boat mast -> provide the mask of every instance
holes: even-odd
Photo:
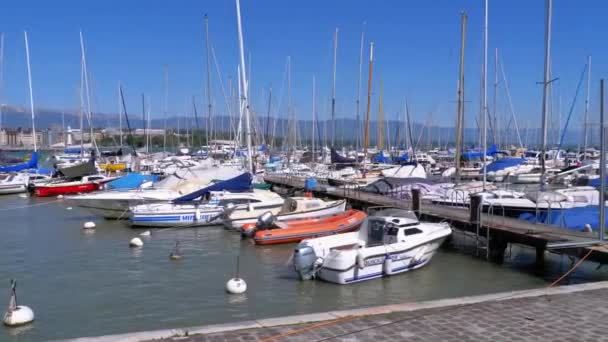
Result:
[[[83,64],[81,58],[81,78],[79,87],[80,107],[80,142],[81,147],[80,151],[81,159],[84,155],[84,130],[83,132],[84,126],[84,74],[85,72]]]
[[[33,92],[31,72],[30,56],[29,51],[29,45],[27,31],[24,31],[24,36],[26,52],[27,67],[28,75],[28,83],[29,89],[30,105],[32,125],[32,131],[34,147],[34,152],[37,152],[37,139],[35,127],[35,116],[34,109]]]
[[[542,120],[542,138],[540,162],[541,162],[541,188],[544,188],[544,181],[546,166],[545,156],[547,148],[547,130],[548,118],[547,114],[548,108],[548,88],[550,84],[550,63],[551,41],[551,31],[552,9],[552,0],[546,0],[546,20],[545,43],[544,73],[543,86]]]
[[[465,46],[466,28],[467,16],[466,12],[461,12],[461,37],[460,56],[459,77],[457,95],[458,93],[457,108],[456,139],[455,161],[456,175],[456,183],[459,183],[460,179],[461,160],[462,139],[463,135],[464,107],[464,60]]]
[[[600,211],[599,234],[599,240],[604,240],[605,220],[605,204],[606,170],[605,139],[605,135],[604,106],[604,79],[600,79],[600,122],[601,120],[600,141],[601,148],[600,157],[600,202]]]
[[[1,102],[1,97],[3,88],[4,70],[4,32],[0,33],[0,131],[2,130],[3,116],[3,106]],[[65,141],[65,136],[64,139]]]
[[[486,187],[487,175],[486,169],[487,149],[487,118],[488,114],[487,99],[487,61],[488,39],[488,0],[485,0],[484,30],[484,34],[483,65],[483,71],[482,86],[483,90],[482,101],[482,146],[483,152],[482,156],[483,168],[483,190],[485,191]]]
[[[207,100],[208,104],[207,106],[208,110],[207,117],[206,133],[207,145],[209,145],[210,137],[210,131],[212,110],[211,91],[211,83],[210,58],[211,60],[210,53],[209,28],[208,16],[206,13],[204,17],[205,25],[205,36],[206,54],[207,56],[206,61],[207,71],[206,86]]]
[[[368,80],[367,103],[366,116],[365,121],[364,144],[364,156],[363,175],[365,178],[365,162],[367,158],[369,139],[369,127],[371,104],[372,78],[373,72],[373,52],[374,42],[370,42],[369,70]]]
[[[316,101],[315,103],[316,81],[315,76],[313,73],[312,82],[312,160],[313,164],[316,163],[315,152],[315,121]]]
[[[362,64],[364,44],[364,39],[365,27],[366,23],[364,20],[363,25],[363,29],[361,33],[360,50],[359,58],[358,79],[357,87],[356,116],[357,125],[356,142],[356,151],[359,151],[360,145],[361,126],[360,121],[360,102],[361,90],[362,68]]]
[[[120,91],[121,87],[121,83],[119,80],[118,85],[118,99],[119,119],[119,137],[120,147],[124,146],[123,145],[123,138],[122,119],[122,109]]]
[[[169,83],[169,67],[165,63],[164,68],[164,98],[163,119],[164,123],[163,124],[164,128],[163,135],[163,156],[166,156],[167,128],[168,103]]]
[[[248,168],[249,172],[253,172],[251,137],[250,127],[249,108],[248,100],[247,95],[248,94],[247,87],[247,81],[245,73],[244,47],[243,40],[241,17],[240,8],[240,0],[236,0],[237,19],[238,29],[238,35],[240,58],[240,63],[241,81],[243,85],[243,91],[242,95],[243,107],[245,111],[246,129],[246,139],[248,158]]]
[[[500,132],[498,128],[497,111],[497,100],[498,78],[498,62],[499,64],[498,55],[498,48],[495,48],[494,65],[494,82],[493,105],[493,127],[492,131],[493,135],[493,142],[499,146],[501,142],[500,136]]]
[[[336,86],[336,77],[337,55],[338,33],[338,28],[336,28],[334,33],[333,50],[333,71],[332,92],[331,113],[332,125],[332,129],[331,146],[334,147],[336,131],[335,112],[335,108]]]
[[[377,143],[377,147],[380,153],[384,148],[384,124],[383,101],[383,86],[382,79],[380,76],[379,83],[379,98],[378,111],[379,109],[378,116],[378,122]]]
[[[590,97],[591,67],[591,55],[589,55],[587,59],[588,74],[587,75],[587,88],[585,104],[583,131],[584,140],[583,147],[583,160],[587,159],[586,153],[588,138],[587,140],[588,118],[588,113]]]

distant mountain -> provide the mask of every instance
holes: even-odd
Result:
[[[454,139],[454,128],[449,126],[452,123],[442,122],[434,125],[429,128],[420,123],[414,123],[411,128],[414,144],[423,146],[453,143]],[[15,106],[3,106],[2,126],[15,128],[20,127],[31,128],[31,122],[29,109]],[[277,119],[271,118],[268,124],[265,116],[253,121],[258,133],[265,135],[268,128],[268,135],[272,135],[274,130],[274,136],[281,137],[289,135],[293,140],[293,136],[288,129],[290,123],[285,119]],[[38,108],[36,112],[36,129],[50,129],[61,130],[62,124],[62,112],[57,110]],[[335,142],[354,143],[357,135],[357,124],[355,119],[337,118]],[[119,128],[119,116],[115,113],[94,113],[92,119],[93,128]],[[403,122],[389,121],[384,125],[385,133],[384,140],[390,139],[392,146],[398,139],[403,142],[405,126]],[[196,127],[194,117],[178,114],[167,117],[167,128],[175,128]],[[312,120],[299,119],[298,124],[298,133],[296,138],[300,142],[310,141],[312,137]],[[223,132],[234,131],[231,127],[236,126],[236,122],[231,125],[231,119],[227,116],[215,116],[212,125],[215,130]],[[539,144],[540,129],[522,129],[520,133],[522,141],[531,145]],[[331,141],[331,122],[317,122],[317,126],[315,131],[316,139],[327,139]],[[581,131],[570,127],[564,145],[576,146],[582,139]],[[80,127],[80,114],[67,111],[64,115],[65,125],[74,128]],[[466,145],[476,145],[478,138],[478,129],[467,128],[464,132],[465,141]],[[512,130],[506,134],[500,131],[503,146],[507,135],[506,143],[516,144],[517,140],[516,133]],[[378,129],[377,122],[373,120],[370,124],[370,144],[376,145]],[[129,121],[132,129],[143,127],[142,117],[138,115],[129,115]],[[599,133],[590,131],[588,140],[589,145],[598,144]],[[151,128],[164,128],[164,119],[156,118],[151,120]],[[555,144],[559,136],[558,131],[554,130],[548,133],[550,145]],[[198,117],[199,129],[205,129],[206,118]],[[492,142],[492,134],[488,131],[488,144]],[[123,116],[123,129],[128,128]],[[85,117],[84,126],[89,127],[88,121]],[[359,140],[364,141],[362,132]],[[327,127],[328,135],[324,134]]]

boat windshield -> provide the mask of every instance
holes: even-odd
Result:
[[[386,216],[404,218],[418,222],[418,218],[413,211],[404,209],[396,208],[379,208],[377,209],[370,209],[369,212],[370,216]]]

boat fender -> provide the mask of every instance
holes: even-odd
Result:
[[[365,258],[361,252],[359,251],[356,256],[356,260],[357,266],[359,269],[363,269],[365,266]]]
[[[16,281],[12,279],[10,283],[11,288],[8,308],[3,317],[3,323],[8,326],[18,326],[26,324],[32,322],[34,319],[34,313],[32,309],[26,306],[21,305],[17,305],[16,294]]]
[[[387,255],[384,261],[383,266],[383,270],[384,274],[388,275],[392,275],[393,273],[393,261],[389,254]]]

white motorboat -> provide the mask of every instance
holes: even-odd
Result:
[[[221,191],[217,192],[211,192],[209,200],[205,202],[197,201],[186,203],[158,203],[137,205],[130,208],[130,222],[133,227],[162,227],[185,226],[199,226],[221,224],[223,219],[222,214],[226,208],[230,208],[230,212],[237,213],[247,213],[251,210],[258,211],[280,208],[285,200],[277,194],[266,190],[255,190],[251,192],[234,193]]]
[[[393,275],[420,268],[428,263],[442,243],[453,231],[448,223],[429,223],[419,222],[414,213],[410,211],[399,209],[384,209],[367,218],[358,232],[354,232],[305,240],[300,243],[296,248],[293,255],[294,269],[303,280],[315,277],[330,282],[340,284],[346,284]]]
[[[275,216],[276,221],[299,219],[313,217],[322,217],[337,214],[345,211],[346,204],[346,200],[326,201],[317,198],[299,197],[291,197],[284,200],[284,202],[280,207],[274,208],[265,208],[269,206],[251,204],[247,210],[241,210],[235,211],[226,216],[224,223],[227,228],[239,230],[247,223],[253,223],[257,222],[258,217],[267,212]]]
[[[50,176],[39,174],[31,173],[22,173],[18,173],[8,174],[6,178],[0,180],[0,195],[7,194],[15,194],[20,193],[27,192],[29,187],[35,185],[42,184],[49,181],[51,179]]]

